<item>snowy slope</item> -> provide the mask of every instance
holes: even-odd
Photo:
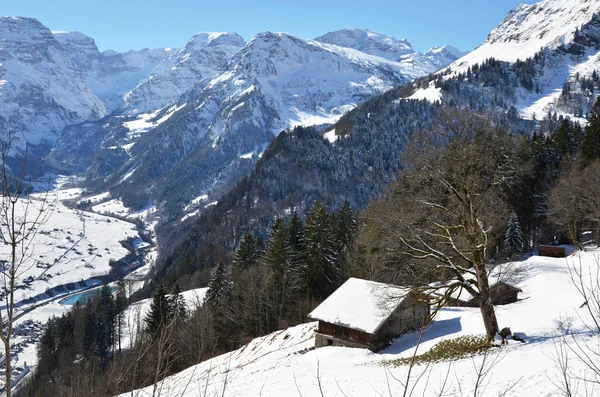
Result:
[[[534,55],[543,48],[553,50],[563,45],[573,41],[575,31],[590,21],[596,13],[600,12],[600,2],[592,0],[544,0],[531,5],[521,5],[512,10],[500,25],[491,32],[483,44],[450,67],[454,69],[462,69],[491,57],[508,62],[514,62],[518,59],[524,60]]]
[[[316,323],[309,323],[256,339],[240,349],[194,366],[159,383],[159,395],[164,397],[197,396],[200,389],[207,396],[268,396],[301,395],[306,397],[329,396],[402,395],[401,381],[406,381],[408,366],[392,366],[388,361],[403,357],[411,357],[420,333],[403,336],[381,353],[373,353],[367,350],[338,347],[326,347],[311,351]],[[597,336],[590,334],[584,323],[590,321],[586,309],[579,309],[582,299],[570,281],[566,259],[545,258],[534,256],[527,261],[513,264],[526,270],[526,275],[520,282],[523,292],[518,303],[496,307],[500,327],[508,326],[524,335],[527,343],[523,344],[510,340],[509,344],[494,350],[487,363],[495,362],[484,382],[486,386],[483,395],[530,396],[559,396],[557,385],[561,385],[560,373],[556,367],[557,347],[561,343],[559,324],[567,327],[565,332],[576,337],[566,339],[570,347],[575,348],[575,341],[597,347]],[[438,396],[443,388],[443,395],[474,395],[476,372],[483,359],[481,355],[471,358],[435,364],[428,368],[420,365],[414,367],[409,386],[415,386],[413,395]],[[484,331],[479,310],[474,308],[447,308],[442,310],[423,334],[419,352],[423,353],[442,340],[463,335],[481,335]],[[576,254],[568,258],[569,264],[578,266],[580,258],[585,270],[589,265],[593,271],[598,271],[599,251]],[[585,376],[584,366],[572,356],[569,363],[572,378]],[[152,386],[145,389],[121,395],[139,397],[152,395]],[[585,395],[583,382],[579,381],[579,393]],[[450,372],[445,387],[443,381]]]
[[[7,125],[15,134],[18,140],[15,150],[22,150],[26,142],[32,145],[52,144],[66,125],[99,118],[107,114],[107,108],[93,93],[87,85],[83,76],[51,32],[35,19],[27,18],[0,17],[0,119],[4,119]],[[7,129],[3,128],[3,135]]]
[[[486,40],[476,49],[440,71],[444,80],[456,79],[459,73],[468,74],[475,65],[482,66],[490,58],[503,62],[514,76],[510,82],[504,81],[497,88],[492,79],[487,85],[473,85],[465,80],[460,82],[464,98],[452,98],[459,103],[474,101],[489,107],[489,98],[495,98],[494,102],[504,103],[504,107],[515,106],[524,118],[541,118],[549,112],[582,120],[596,98],[596,91],[583,91],[579,78],[590,78],[595,71],[600,70],[599,56],[600,40],[600,2],[587,0],[544,0],[532,5],[521,5],[512,10],[500,25],[491,32]],[[443,100],[449,101],[454,94],[441,93],[439,80],[417,90],[410,97],[414,99]],[[572,97],[561,97],[563,89],[568,83]]]
[[[18,276],[17,285],[22,286],[15,294],[15,302],[20,306],[22,300],[35,297],[54,286],[86,280],[106,275],[111,269],[108,261],[120,259],[130,253],[118,242],[130,238],[134,240],[138,235],[134,224],[87,212],[72,209],[62,204],[60,200],[78,197],[81,192],[78,188],[49,193],[47,206],[42,217],[45,221],[39,228],[31,243],[27,245],[27,254]],[[29,205],[29,220],[38,215],[37,211],[42,208],[45,195],[35,195]],[[3,258],[8,256],[9,246],[0,246],[0,254]],[[23,210],[28,202],[22,201],[19,210]]]

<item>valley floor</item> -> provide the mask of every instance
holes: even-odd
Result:
[[[597,277],[600,258],[600,250],[572,254],[568,259],[533,256],[525,261],[511,264],[514,282],[523,290],[518,303],[496,307],[500,328],[509,327],[526,338],[525,345],[510,339],[510,344],[495,348],[488,358],[484,367],[488,369],[482,385],[475,391],[476,374],[482,363],[483,355],[475,357],[413,368],[407,395],[424,396],[458,396],[465,395],[488,396],[560,396],[563,384],[558,366],[561,348],[569,355],[569,379],[575,396],[599,395],[600,390],[578,378],[589,376],[585,367],[569,348],[586,345],[598,352],[599,336],[586,326],[593,324],[586,308],[580,308],[583,302],[569,275],[569,268],[580,267]],[[207,361],[168,378],[154,386],[121,395],[132,397],[159,396],[167,397],[226,396],[403,396],[402,382],[406,382],[409,366],[393,366],[389,361],[412,355],[420,335],[416,333],[403,336],[381,353],[373,353],[367,350],[336,347],[313,349],[316,323],[308,323],[256,339],[240,349]],[[419,354],[428,350],[441,341],[463,335],[479,335],[484,332],[478,308],[444,308],[422,335]]]

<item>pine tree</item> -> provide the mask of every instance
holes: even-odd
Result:
[[[344,204],[340,210],[337,215],[336,230],[336,237],[341,247],[341,250],[345,250],[349,249],[351,245],[353,240],[356,227],[356,220],[352,209],[348,200],[345,200]]]
[[[508,249],[513,253],[518,253],[522,252],[524,243],[523,240],[523,235],[519,221],[517,217],[514,214],[509,220],[507,225],[507,229],[504,235],[504,246]]]
[[[176,283],[171,294],[170,299],[170,315],[169,313],[170,318],[174,318],[183,319],[187,317],[187,308],[185,300],[181,293],[181,289],[178,283]]]
[[[590,112],[588,119],[588,124],[585,129],[585,132],[581,149],[581,153],[584,167],[600,157],[600,97],[598,97]]]
[[[219,262],[215,268],[206,294],[206,302],[214,306],[221,307],[229,306],[231,299],[231,295],[232,289],[230,277],[223,262]]]
[[[167,325],[170,317],[170,302],[163,283],[161,282],[153,297],[149,313],[145,316],[144,320],[146,324],[146,331],[152,338],[156,337],[163,326]]]
[[[127,307],[128,302],[126,290],[124,281],[121,277],[117,283],[117,289],[115,299],[116,321],[116,336],[118,348],[119,352],[121,352],[121,344],[123,325],[124,316],[124,312]]]
[[[275,273],[275,282],[281,282],[290,268],[290,264],[293,255],[287,243],[288,235],[287,225],[285,223],[281,218],[278,218],[275,223],[269,234],[267,245],[263,260],[266,265]]]
[[[261,248],[262,244],[259,238],[255,238],[250,232],[246,232],[244,236],[240,242],[235,252],[234,259],[234,265],[238,268],[242,270],[246,270],[255,265],[258,261],[260,257],[261,253]]]
[[[307,220],[306,227],[305,242],[306,246],[305,250],[306,256],[302,271],[307,295],[312,298],[322,299],[326,297],[338,287],[341,280],[341,276],[338,264],[338,258],[336,254],[336,242],[330,222],[331,219],[322,202],[317,201],[314,206]]]

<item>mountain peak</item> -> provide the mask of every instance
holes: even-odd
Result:
[[[192,37],[185,46],[185,49],[189,50],[193,49],[210,48],[221,46],[243,47],[245,43],[244,39],[236,33],[230,32],[199,32]]]
[[[324,43],[336,45],[343,47],[352,48],[365,53],[389,59],[395,61],[399,60],[403,56],[415,52],[410,43],[405,39],[398,39],[367,29],[343,29],[336,31],[327,33],[314,40]]]
[[[51,31],[55,39],[62,45],[66,47],[71,51],[84,52],[94,56],[98,55],[99,51],[93,38],[90,37],[80,32],[74,31]]]
[[[462,51],[451,45],[447,45],[443,46],[435,46],[431,48],[423,54],[426,56],[437,57],[444,57],[450,59],[456,60],[468,54],[468,51]]]
[[[23,17],[0,17],[0,36],[2,39],[0,46],[5,49],[14,45],[21,47],[24,45],[32,45],[44,47],[55,43],[54,38],[51,31],[35,18]]]
[[[600,11],[600,2],[595,0],[543,0],[531,5],[520,5],[511,10],[505,18],[495,29],[491,31],[486,40],[472,52],[451,66],[454,71],[463,71],[473,64],[480,63],[489,58],[494,58],[501,61],[514,62],[532,57],[542,49],[554,50],[563,45],[573,43],[575,32],[590,23]]]
[[[532,55],[543,47],[553,48],[572,41],[574,32],[593,18],[596,13],[600,12],[600,2],[589,0],[544,0],[531,5],[521,5],[511,10],[502,23],[489,34],[482,46],[502,43],[520,50],[515,54],[504,54],[506,59],[518,56],[523,59]]]

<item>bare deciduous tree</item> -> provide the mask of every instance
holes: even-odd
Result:
[[[30,260],[33,253],[33,243],[41,225],[48,220],[54,207],[55,202],[50,200],[48,189],[46,193],[34,198],[31,194],[33,190],[33,178],[27,174],[27,149],[20,170],[13,170],[8,163],[11,146],[9,141],[2,143],[0,170],[1,185],[0,212],[0,243],[8,247],[8,257],[0,271],[1,277],[2,297],[5,303],[4,307],[0,309],[0,339],[4,345],[6,396],[11,397],[12,393],[11,372],[11,352],[13,332],[15,317],[15,292],[18,286],[18,280],[34,263]]]
[[[499,328],[489,290],[488,271],[486,267],[487,251],[491,238],[497,240],[509,215],[503,194],[524,170],[513,153],[515,138],[505,134],[482,115],[466,110],[441,111],[436,126],[430,131],[418,133],[405,150],[406,167],[400,177],[393,199],[400,203],[401,214],[388,214],[381,224],[395,225],[388,232],[398,238],[404,253],[409,259],[427,262],[437,270],[437,277],[443,274],[452,281],[443,284],[445,292],[440,300],[440,304],[453,292],[462,287],[478,300],[486,331],[486,344],[491,344]]]

